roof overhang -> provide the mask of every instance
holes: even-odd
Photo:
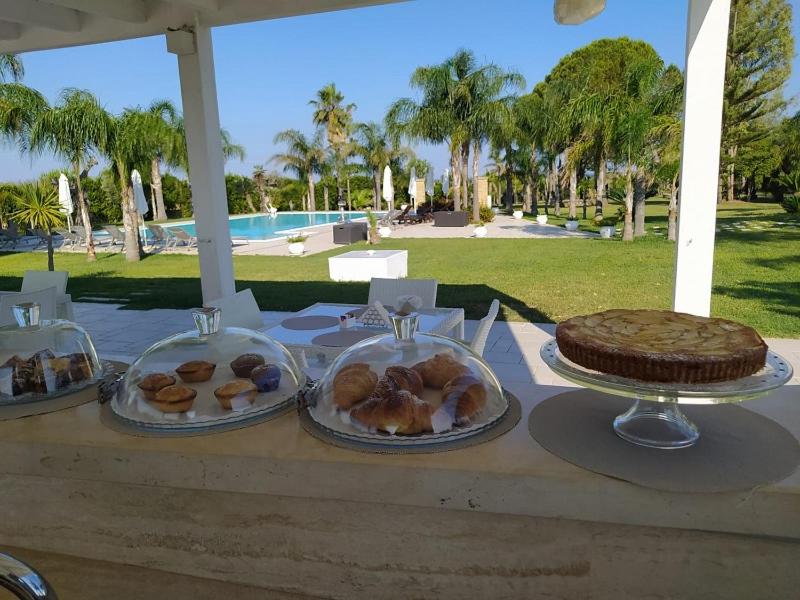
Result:
[[[218,26],[408,1],[404,0],[0,0],[0,52],[11,53],[60,48],[138,38],[162,34],[169,28],[177,28],[198,23],[209,26]]]

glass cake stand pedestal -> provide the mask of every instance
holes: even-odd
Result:
[[[788,362],[776,353],[768,351],[765,367],[757,373],[741,379],[709,384],[674,384],[636,380],[593,371],[572,362],[559,353],[555,338],[542,344],[540,355],[549,368],[563,378],[587,388],[618,396],[633,398],[634,402],[628,410],[614,418],[613,427],[618,436],[631,443],[656,449],[672,449],[690,447],[700,438],[700,430],[680,409],[681,404],[706,405],[739,402],[756,398],[780,387],[792,378],[792,369]]]

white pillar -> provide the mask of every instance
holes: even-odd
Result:
[[[211,36],[210,28],[196,24],[193,33],[186,31],[168,31],[167,36],[168,51],[178,55],[178,61],[192,196],[197,235],[203,300],[206,302],[233,294],[235,290],[222,149]]]
[[[724,83],[730,8],[730,0],[689,0],[684,97],[684,123],[681,160],[679,212],[673,305],[674,310],[708,317],[710,311],[720,154]]]

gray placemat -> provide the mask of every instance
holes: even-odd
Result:
[[[304,316],[289,318],[282,321],[280,325],[286,329],[295,330],[313,330],[326,329],[332,327],[338,326],[339,322],[338,318],[333,316],[315,315]]]
[[[78,406],[98,399],[98,387],[101,382],[96,382],[91,385],[72,393],[53,398],[17,404],[0,405],[0,421],[16,419],[31,416],[46,414]],[[126,371],[129,365],[125,363],[114,361],[102,361],[106,371],[105,378],[115,378]]]
[[[462,449],[481,444],[495,439],[512,430],[521,419],[521,405],[518,399],[505,389],[504,394],[509,404],[508,409],[503,416],[490,427],[478,431],[473,435],[453,440],[432,441],[428,443],[411,446],[405,445],[392,445],[391,438],[387,437],[387,442],[366,440],[362,442],[341,438],[319,424],[310,414],[306,407],[301,407],[298,412],[302,427],[315,438],[323,442],[345,449],[367,453],[386,454],[424,454],[450,451]]]
[[[312,339],[312,344],[315,345],[329,347],[337,347],[346,348],[358,342],[381,334],[372,329],[353,328],[349,329],[344,329],[319,335]]]
[[[643,486],[671,492],[717,492],[746,490],[783,480],[794,472],[800,462],[800,445],[791,433],[777,423],[761,415],[735,405],[681,406],[681,410],[700,428],[700,438],[696,444],[688,448],[661,450],[634,445],[618,437],[612,427],[613,418],[630,408],[631,400],[588,390],[578,390],[553,396],[539,403],[530,414],[528,423],[530,435],[551,453],[582,468]]]

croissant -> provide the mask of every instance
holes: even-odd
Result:
[[[385,377],[392,381],[398,390],[405,390],[416,396],[421,396],[424,389],[424,385],[422,379],[417,371],[401,366],[390,366],[385,371]]]
[[[431,408],[429,404],[421,400],[406,390],[395,390],[384,396],[373,395],[370,399],[351,410],[350,417],[367,427],[387,432],[391,434],[414,434],[432,430],[430,421],[431,415]]]
[[[468,374],[470,369],[450,356],[445,354],[437,354],[425,361],[418,363],[411,368],[420,375],[425,386],[438,389],[442,389],[447,382],[459,376]]]
[[[343,409],[348,409],[369,397],[375,388],[378,380],[377,374],[370,369],[369,365],[362,363],[353,363],[341,369],[333,379],[333,401],[336,406]]]
[[[486,388],[480,380],[472,375],[461,375],[447,382],[442,391],[442,399],[443,405],[448,405],[455,408],[454,414],[456,423],[462,423],[469,420],[485,406],[487,397]]]

